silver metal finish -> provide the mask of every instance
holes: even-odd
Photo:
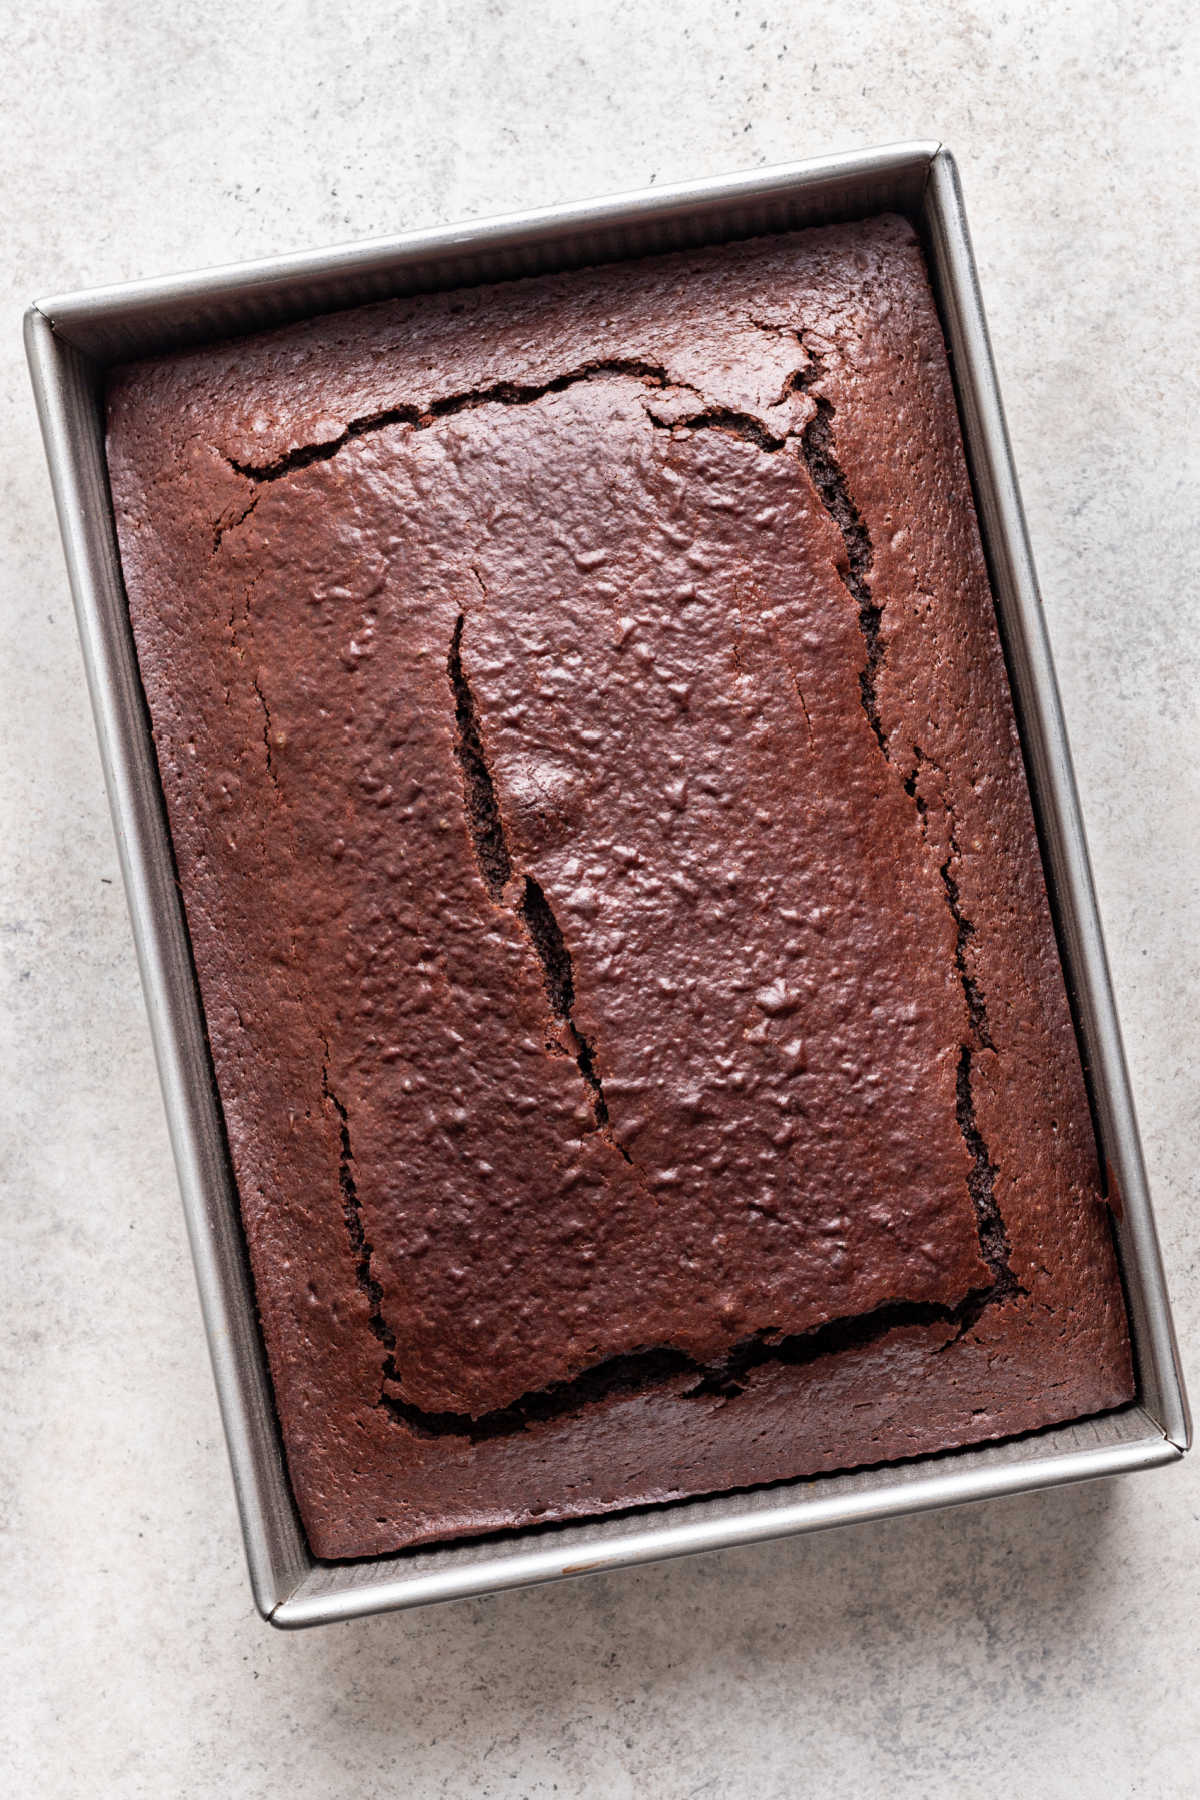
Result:
[[[42,300],[26,316],[27,351],[52,478],[137,950],[237,1493],[255,1603],[272,1624],[291,1628],[1108,1474],[1177,1460],[1190,1443],[1189,1421],[1063,722],[953,159],[936,143],[915,143],[223,269]],[[1118,1412],[1011,1441],[861,1472],[775,1485],[768,1489],[357,1563],[317,1564],[307,1548],[287,1482],[225,1140],[119,567],[104,453],[102,370],[111,363],[392,295],[488,281],[883,212],[910,216],[924,239],[951,356],[963,428],[1073,1008],[1116,1214],[1118,1246],[1130,1305],[1139,1402]]]

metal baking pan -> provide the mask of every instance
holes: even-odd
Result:
[[[43,299],[26,314],[27,350],[59,516],[119,851],[238,1500],[255,1603],[272,1624],[291,1628],[1102,1475],[1176,1461],[1190,1443],[1187,1410],[1066,737],[953,158],[937,143],[911,143],[243,265]],[[113,363],[398,294],[484,282],[884,212],[908,215],[925,245],[952,362],[961,419],[1076,1023],[1108,1177],[1132,1325],[1138,1401],[1113,1413],[1001,1443],[703,1501],[661,1505],[590,1523],[546,1527],[360,1562],[319,1564],[308,1551],[287,1480],[156,766],[119,567],[104,451],[103,369]]]

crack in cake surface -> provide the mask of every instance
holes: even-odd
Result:
[[[767,454],[774,454],[786,448],[792,435],[788,432],[774,434],[752,413],[714,404],[706,404],[702,410],[692,414],[675,417],[660,417],[648,409],[647,416],[653,428],[673,432],[677,430],[692,432],[718,430],[747,442]],[[672,389],[677,389],[683,384],[671,383]]]
[[[339,1154],[338,1175],[344,1219],[355,1261],[357,1283],[367,1299],[369,1324],[373,1333],[387,1351],[394,1351],[396,1344],[395,1334],[387,1324],[382,1314],[383,1288],[372,1272],[373,1246],[366,1236],[354,1170],[354,1158],[350,1134],[348,1109],[329,1083],[328,1049],[322,1069],[322,1094],[332,1105],[339,1123]]]
[[[251,679],[251,684],[261,706],[263,714],[263,725],[262,736],[265,752],[267,771],[273,786],[278,789],[278,777],[274,765],[271,737],[271,715],[268,703],[258,676],[254,675]]]
[[[961,856],[952,822],[950,832],[950,852],[939,871],[946,891],[947,903],[956,927],[955,965],[967,1004],[970,1028],[981,1048],[994,1051],[986,1004],[981,988],[966,963],[966,947],[975,930],[974,922],[962,912],[959,885],[951,870],[952,861]]]
[[[882,608],[874,598],[869,578],[875,556],[870,533],[851,494],[848,483],[836,454],[833,429],[834,405],[825,395],[809,392],[816,410],[799,436],[802,458],[824,507],[841,534],[847,563],[838,573],[856,605],[867,657],[858,679],[863,709],[885,760],[892,760],[878,705],[877,680],[885,649],[882,633]],[[796,376],[796,384],[807,392],[824,373],[823,359],[814,355],[808,371]]]
[[[455,753],[461,769],[468,826],[478,865],[491,898],[498,903],[510,903],[514,869],[491,772],[485,757],[474,696],[463,667],[461,648],[466,615],[458,614],[446,664],[454,700],[457,731]],[[573,963],[556,916],[540,884],[528,872],[521,879],[519,898],[511,905],[538,960],[545,992],[555,1017],[560,1020],[582,1078],[588,1088],[596,1127],[603,1130],[627,1163],[632,1159],[609,1131],[609,1111],[596,1065],[595,1048],[579,1029],[574,1017],[575,993]]]
[[[809,392],[826,371],[823,358],[813,351],[808,368],[792,378],[795,386],[812,397],[817,410],[801,434],[801,452],[820,499],[841,533],[848,565],[838,573],[856,605],[868,657],[859,677],[863,709],[886,762],[894,767],[890,743],[878,708],[877,679],[886,648],[882,632],[883,610],[874,595],[869,578],[875,558],[869,528],[855,501],[837,455],[833,429],[834,407],[825,395]],[[997,1171],[978,1123],[972,1085],[973,1048],[970,1042],[962,1044],[956,1079],[956,1122],[971,1161],[967,1184],[976,1219],[981,1255],[993,1275],[992,1287],[967,1308],[960,1330],[968,1330],[984,1307],[1023,1292],[1009,1264],[1011,1248],[995,1194]],[[954,962],[967,1010],[969,1032],[979,1048],[994,1051],[984,996],[966,961],[966,946],[976,928],[961,908],[959,884],[951,866],[960,856],[953,809],[947,804],[950,853],[938,870],[955,930]],[[913,803],[924,835],[928,805],[917,789],[918,769],[928,758],[918,749],[916,765],[901,784]]]
[[[956,1077],[956,1119],[965,1144],[972,1158],[972,1167],[968,1177],[968,1186],[977,1217],[981,1253],[994,1278],[988,1302],[997,1302],[1018,1292],[1018,1284],[1009,1263],[1012,1246],[994,1193],[998,1171],[977,1121],[972,1081],[973,1049],[966,1043],[961,1048]]]
[[[663,366],[634,358],[598,359],[535,384],[501,381],[483,388],[472,388],[431,402],[426,409],[407,401],[348,422],[335,438],[296,447],[269,462],[260,465],[226,456],[225,460],[236,473],[256,483],[270,483],[317,462],[332,459],[348,442],[400,423],[421,431],[455,414],[489,405],[523,406],[597,378],[630,377],[649,387],[669,387],[697,393],[689,384],[672,380]],[[217,549],[224,534],[236,521],[218,531],[213,549]]]
[[[724,1357],[705,1364],[678,1348],[661,1346],[610,1357],[575,1376],[524,1394],[510,1404],[479,1414],[425,1410],[386,1392],[377,1403],[396,1421],[423,1438],[460,1437],[476,1443],[525,1431],[532,1425],[570,1416],[606,1399],[637,1396],[689,1376],[696,1379],[677,1396],[684,1400],[736,1400],[747,1377],[756,1369],[771,1364],[798,1367],[824,1356],[867,1348],[895,1329],[945,1326],[949,1343],[977,1318],[991,1290],[973,1290],[954,1308],[937,1302],[888,1301],[864,1314],[826,1321],[805,1332],[793,1334],[761,1331],[732,1346]]]
[[[968,1175],[968,1188],[976,1215],[981,1254],[994,1278],[985,1305],[1026,1293],[1010,1266],[1011,1245],[995,1193],[998,1171],[980,1127],[976,1110],[972,1075],[976,1050],[995,1053],[985,996],[966,959],[967,946],[975,931],[974,921],[963,911],[960,886],[951,866],[962,858],[954,810],[947,802],[949,853],[938,869],[956,931],[954,961],[967,1009],[969,1030],[975,1044],[963,1043],[956,1072],[956,1122],[973,1164]],[[914,766],[902,785],[913,802],[924,832],[929,806],[918,790],[919,770],[933,761],[917,746]],[[966,1317],[961,1329],[968,1330],[975,1317]]]
[[[454,700],[456,727],[454,753],[461,769],[469,834],[481,875],[492,900],[500,900],[514,870],[489,768],[485,759],[474,696],[463,669],[461,648],[466,614],[458,614],[447,659],[447,671]]]

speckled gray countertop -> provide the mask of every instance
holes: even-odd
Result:
[[[59,0],[7,16],[1,159],[8,328],[3,344],[0,539],[3,651],[0,1055],[8,1072],[3,1117],[3,1522],[0,1768],[21,1796],[568,1796],[788,1800],[835,1791],[867,1796],[1200,1796],[1200,1459],[1167,1471],[284,1638],[253,1615],[42,456],[19,344],[19,310],[36,294],[906,137],[943,137],[959,158],[1059,669],[1186,1367],[1200,1330],[1194,1129],[1200,1114],[1200,795],[1195,304],[1198,10],[1167,3],[921,0],[626,4],[618,0],[361,0],[354,6]]]

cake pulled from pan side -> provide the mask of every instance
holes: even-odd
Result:
[[[1133,1397],[1124,1306],[939,324],[917,242],[903,220],[886,218],[575,273],[398,301],[115,371],[109,390],[109,459],[124,573],[292,1482],[314,1554],[345,1557],[936,1451],[1091,1414]]]

